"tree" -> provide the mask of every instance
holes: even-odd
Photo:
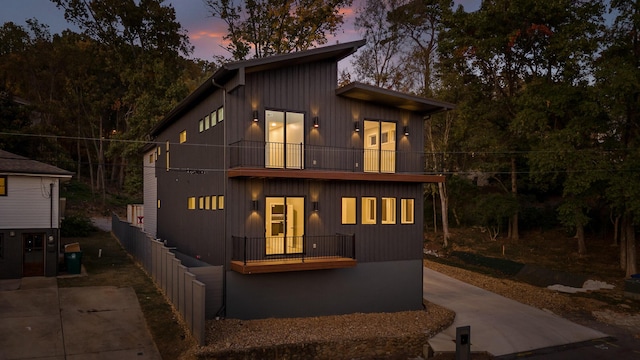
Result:
[[[610,2],[610,11],[617,16],[606,34],[608,42],[598,58],[596,77],[600,98],[608,115],[607,130],[599,134],[599,139],[608,150],[609,158],[612,170],[609,174],[606,194],[615,212],[621,216],[620,264],[628,276],[637,272],[637,254],[635,234],[640,217],[640,177],[637,172],[640,167],[640,9],[635,1],[623,0],[616,0]]]
[[[304,50],[327,42],[327,34],[335,34],[343,22],[343,16],[340,12],[341,8],[351,5],[353,0],[249,0],[245,1],[229,0],[204,0],[214,17],[222,19],[227,25],[228,34],[224,38],[229,41],[228,50],[235,60],[245,60],[252,51],[254,58],[260,58],[272,55]]]
[[[473,113],[465,115],[477,125],[470,125],[479,130],[474,143],[478,146],[474,151],[494,154],[482,166],[498,175],[502,173],[508,174],[509,178],[495,177],[517,200],[518,188],[518,173],[525,172],[526,160],[520,155],[529,151],[530,144],[518,121],[518,114],[522,111],[520,98],[529,83],[539,78],[545,78],[551,81],[563,81],[568,83],[589,75],[589,58],[593,52],[593,39],[597,36],[602,12],[599,1],[580,1],[563,0],[551,2],[494,0],[482,2],[481,8],[471,14],[459,9],[446,21],[446,28],[441,34],[439,46],[441,61],[456,71],[470,85],[469,89],[479,92],[466,98],[472,103],[462,106]],[[512,239],[519,239],[517,211],[510,219],[509,234]]]

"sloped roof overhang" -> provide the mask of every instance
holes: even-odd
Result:
[[[270,70],[297,65],[327,60],[338,61],[354,53],[367,42],[364,40],[355,41],[339,44],[302,51],[291,53],[276,55],[268,57],[232,62],[226,64],[221,67],[209,78],[168,113],[151,131],[151,136],[156,136],[196,103],[215,91],[239,74]]]
[[[362,83],[354,82],[339,88],[335,91],[337,95],[353,99],[382,104],[402,109],[420,113],[425,116],[444,111],[451,110],[455,108],[454,104],[407,94]]]

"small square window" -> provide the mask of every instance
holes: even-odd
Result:
[[[188,209],[191,210],[195,210],[196,206],[196,198],[194,197],[189,197],[188,200]]]

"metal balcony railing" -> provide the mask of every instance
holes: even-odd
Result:
[[[243,167],[266,168],[299,169],[356,172],[391,173],[408,173],[417,174],[434,173],[426,169],[432,169],[433,156],[420,152],[383,150],[375,149],[330,147],[301,144],[266,142],[262,141],[246,141],[242,140],[229,145],[230,153],[230,168]]]
[[[288,237],[252,237],[232,236],[232,261],[237,261],[241,262],[245,265],[252,262],[261,262],[278,261],[292,259],[299,259],[304,262],[305,259],[309,259],[356,258],[355,249],[355,234],[336,234],[334,235],[306,236]]]

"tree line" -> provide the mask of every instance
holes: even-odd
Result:
[[[620,264],[629,276],[636,272],[635,234],[640,217],[640,127],[639,117],[640,71],[640,6],[629,0],[560,0],[556,1],[512,0],[484,0],[477,11],[470,12],[448,0],[365,0],[357,3],[355,26],[367,43],[352,59],[350,68],[339,74],[340,84],[356,81],[456,103],[456,110],[425,117],[425,152],[431,172],[447,175],[447,183],[426,187],[425,195],[444,234],[445,246],[450,241],[449,222],[459,225],[482,225],[495,238],[504,231],[507,237],[518,241],[522,229],[559,225],[575,234],[579,254],[588,253],[586,235],[611,229],[613,241],[620,249]],[[50,34],[47,26],[32,18],[24,28],[9,22],[0,27],[0,147],[76,171],[77,178],[89,180],[97,193],[108,187],[137,194],[142,189],[140,152],[149,131],[160,119],[223,62],[303,50],[328,43],[344,24],[344,9],[353,5],[353,0],[203,0],[210,14],[226,23],[228,56],[209,60],[189,59],[192,49],[185,31],[176,20],[174,8],[160,0],[52,0],[81,31]]]

